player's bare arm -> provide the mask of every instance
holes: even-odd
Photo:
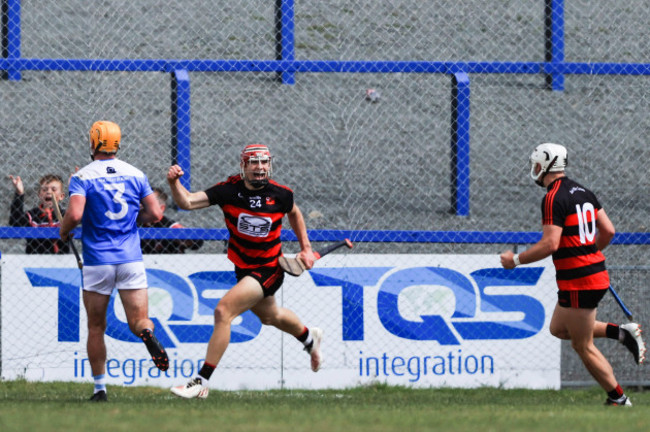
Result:
[[[556,225],[544,225],[542,237],[538,242],[523,252],[519,254],[519,264],[527,264],[541,260],[549,256],[559,248],[560,241],[563,228]],[[514,253],[509,250],[502,253],[500,257],[502,266],[507,269],[512,269],[516,267],[516,263],[514,261]]]
[[[193,210],[208,207],[210,203],[206,193],[204,191],[194,192],[190,192],[181,184],[180,179],[184,174],[184,171],[178,165],[174,165],[169,168],[167,175],[167,180],[169,184],[174,202],[182,209],[187,210]]]
[[[69,233],[81,222],[86,202],[86,197],[79,195],[72,195],[69,200],[69,204],[60,226],[60,238],[64,241],[68,241]]]
[[[613,238],[615,233],[615,229],[613,224],[605,212],[603,208],[598,211],[596,223],[597,231],[595,243],[599,250],[605,249],[610,243]]]
[[[139,214],[138,212],[137,222],[141,224],[149,224],[157,222],[162,218],[163,212],[161,207],[155,194],[153,193],[140,200],[142,205]]]
[[[292,209],[287,215],[290,224],[298,239],[301,250],[295,257],[302,261],[306,269],[311,269],[313,266],[316,259],[311,246],[307,233],[306,226],[303,215],[298,206],[295,203]]]

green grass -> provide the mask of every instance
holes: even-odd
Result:
[[[91,403],[86,400],[92,394],[92,384],[60,383],[38,383],[22,381],[1,381],[0,386],[0,431],[113,431],[263,431],[267,432],[326,431],[398,431],[402,432],[439,430],[444,431],[616,431],[647,431],[650,427],[650,392],[628,392],[636,406],[630,408],[602,406],[605,395],[600,389],[548,391],[486,389],[412,389],[380,385],[343,390],[311,391],[294,390],[221,392],[212,390],[207,400],[182,400],[174,397],[165,389],[146,387],[129,388],[108,386],[109,402],[104,404]]]

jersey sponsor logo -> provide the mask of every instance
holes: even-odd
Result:
[[[250,215],[245,213],[241,213],[238,218],[237,228],[240,233],[250,236],[257,237],[267,237],[271,231],[272,219],[269,217],[265,217]]]

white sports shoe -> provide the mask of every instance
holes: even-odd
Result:
[[[647,350],[644,342],[642,338],[642,333],[641,326],[636,323],[628,323],[618,326],[625,332],[625,336],[622,342],[625,347],[634,355],[635,362],[640,365],[644,363]]]
[[[313,372],[317,372],[320,368],[322,363],[321,349],[320,351],[323,333],[323,331],[319,328],[315,327],[310,329],[311,334],[313,342],[310,348],[304,348],[310,354],[311,358],[311,368]]]
[[[195,398],[199,398],[203,399],[207,398],[209,392],[209,388],[207,386],[203,386],[200,378],[197,377],[191,380],[187,384],[180,386],[172,387],[171,390],[172,393],[177,396],[188,399]]]
[[[626,397],[623,402],[618,402],[613,400],[608,397],[606,400],[605,405],[610,406],[633,406],[629,397]]]

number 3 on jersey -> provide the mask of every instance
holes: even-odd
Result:
[[[576,204],[576,212],[578,220],[580,240],[580,244],[592,243],[596,233],[596,218],[595,209],[592,203],[588,202],[582,205]]]
[[[114,220],[118,220],[123,218],[127,215],[128,209],[128,205],[126,201],[123,196],[125,189],[124,183],[104,183],[104,188],[109,191],[116,191],[113,195],[113,202],[120,204],[120,211],[116,213],[110,211],[106,211],[105,214],[109,219]]]

